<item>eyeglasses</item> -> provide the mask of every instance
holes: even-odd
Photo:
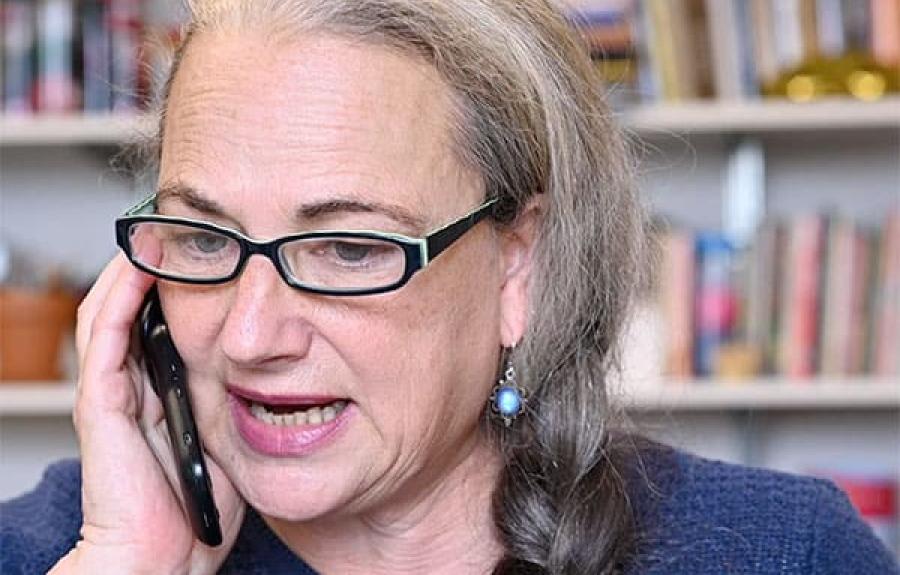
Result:
[[[470,213],[422,238],[412,238],[400,234],[372,231],[317,231],[289,235],[265,242],[256,241],[233,229],[189,218],[156,215],[156,194],[152,194],[115,221],[117,243],[132,263],[140,269],[159,278],[189,284],[218,284],[230,281],[239,275],[251,255],[258,254],[269,258],[285,282],[292,287],[309,292],[337,296],[353,296],[377,294],[399,289],[415,274],[488,215],[496,200],[489,200]]]

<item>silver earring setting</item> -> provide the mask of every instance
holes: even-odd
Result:
[[[507,358],[506,363],[506,368],[502,377],[494,388],[490,399],[493,412],[497,414],[503,421],[508,428],[512,423],[524,410],[524,406],[527,400],[523,391],[519,386],[517,382],[515,369],[511,362]]]

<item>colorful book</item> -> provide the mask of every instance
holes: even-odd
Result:
[[[779,339],[779,365],[781,374],[794,379],[808,378],[816,373],[820,305],[819,294],[824,221],[819,215],[805,215],[797,218],[790,225],[788,239],[787,267],[782,288],[784,316]]]
[[[693,308],[695,263],[694,240],[690,233],[682,231],[670,231],[662,237],[662,269],[659,286],[660,304],[666,325],[665,352],[665,372],[674,379],[687,379],[693,376],[693,342],[694,338],[693,319]]]
[[[33,99],[32,90],[34,71],[32,56],[35,41],[34,16],[34,3],[30,0],[6,0],[2,6],[2,23],[3,31],[2,48],[3,70],[3,112],[10,114],[27,114],[33,111]]]
[[[76,90],[73,67],[73,56],[72,49],[74,33],[74,6],[72,0],[41,0],[37,4],[37,46],[36,109],[43,113],[63,113],[76,109]]]
[[[694,365],[696,374],[700,376],[709,376],[715,373],[719,350],[731,339],[737,316],[737,304],[732,283],[732,260],[734,251],[732,245],[721,232],[706,232],[698,234],[695,245],[696,269],[696,286],[694,310]]]
[[[81,14],[82,59],[83,63],[83,107],[85,112],[105,112],[112,110],[111,61],[112,52],[109,22],[108,2],[104,0],[83,0]]]

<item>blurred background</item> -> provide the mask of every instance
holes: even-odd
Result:
[[[613,384],[614,400],[631,410],[636,428],[709,457],[826,477],[838,483],[887,544],[899,551],[897,496],[900,483],[900,85],[900,0],[579,0],[566,5],[572,22],[588,43],[616,114],[633,144],[641,188],[653,215],[660,253],[653,285],[647,287],[628,334],[625,374]],[[70,417],[76,370],[72,334],[76,304],[114,252],[113,219],[154,187],[154,174],[131,171],[120,150],[150,131],[149,107],[183,17],[177,0],[2,0],[0,35],[0,495],[4,499],[32,487],[49,461],[78,454]]]

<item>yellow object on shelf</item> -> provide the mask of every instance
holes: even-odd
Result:
[[[837,58],[829,58],[819,57],[811,59],[798,67],[782,73],[778,79],[763,90],[767,96],[785,97],[794,102],[808,102],[831,96],[849,96],[862,101],[876,101],[892,93],[900,91],[900,69],[882,66],[865,54],[851,53]]]

